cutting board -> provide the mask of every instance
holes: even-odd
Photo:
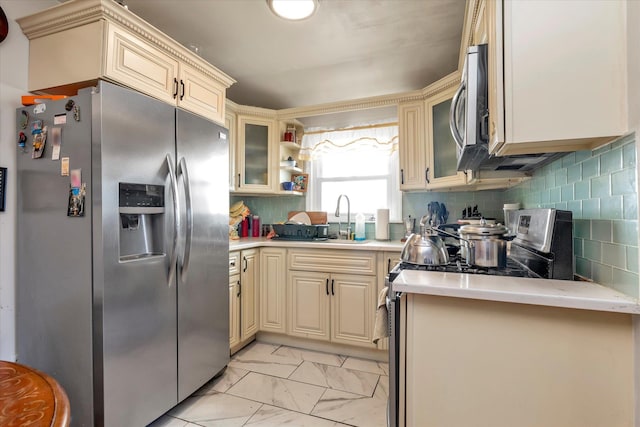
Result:
[[[310,218],[312,225],[319,224],[327,224],[327,212],[319,211],[305,211]],[[301,211],[289,211],[287,219],[289,219],[298,213],[303,212]]]

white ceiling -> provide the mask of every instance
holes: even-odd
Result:
[[[265,0],[124,0],[130,10],[186,46],[196,45],[203,58],[238,81],[227,92],[227,97],[236,103],[274,109],[298,107],[404,92],[422,88],[457,69],[465,5],[465,0],[320,0],[319,10],[309,19],[296,22],[286,21],[273,15]],[[335,126],[346,121],[362,122],[364,116],[352,113],[348,115],[333,114],[326,117],[302,120],[305,126]],[[387,108],[377,112],[368,111],[367,115],[377,119],[395,109]]]

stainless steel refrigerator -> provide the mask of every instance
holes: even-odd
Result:
[[[71,98],[18,109],[18,222],[16,306],[18,362],[40,369],[58,379],[70,398],[72,426],[145,426],[182,400],[224,369],[229,359],[228,254],[228,157],[227,130],[205,119],[133,91],[101,81],[95,88],[84,89]],[[45,145],[40,145],[46,130]]]

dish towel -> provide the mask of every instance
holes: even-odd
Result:
[[[385,286],[380,292],[378,296],[378,302],[375,319],[373,338],[372,342],[375,344],[381,339],[389,336],[388,316],[388,312],[386,302],[386,298],[388,294],[389,288]]]

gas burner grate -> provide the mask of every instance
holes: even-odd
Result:
[[[513,260],[508,259],[507,266],[502,268],[492,267],[487,267],[471,266],[462,261],[460,257],[454,257],[447,265],[422,265],[406,263],[403,262],[397,265],[394,270],[398,271],[405,270],[412,270],[436,272],[447,272],[456,273],[477,274],[503,276],[520,277],[539,277]]]

